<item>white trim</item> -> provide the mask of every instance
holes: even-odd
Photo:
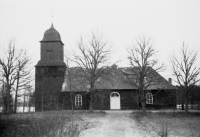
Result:
[[[111,98],[113,94],[118,95],[114,97],[119,97],[120,99],[120,94],[117,92],[112,92],[110,95]]]
[[[152,93],[147,93],[146,96],[146,104],[153,104],[153,97]]]
[[[82,96],[79,94],[78,93],[75,97],[75,106],[81,106],[82,104]]]
[[[120,96],[121,95],[117,92],[112,92],[110,95],[110,109],[119,109],[117,110],[121,109]]]

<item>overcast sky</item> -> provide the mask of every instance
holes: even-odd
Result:
[[[84,36],[88,36],[93,31],[99,30],[104,37],[114,48],[114,53],[111,59],[111,63],[119,61],[118,66],[129,66],[129,63],[127,59],[127,52],[126,50],[127,46],[135,42],[135,38],[144,35],[151,38],[153,40],[156,51],[158,51],[158,58],[160,62],[165,64],[167,67],[166,71],[162,75],[166,78],[171,77],[169,58],[171,54],[182,46],[183,41],[187,43],[191,49],[195,48],[196,50],[200,50],[200,0],[97,0],[75,0],[55,1],[51,1],[0,1],[0,49],[3,49],[9,37],[16,37],[19,49],[21,47],[26,48],[33,61],[34,66],[40,58],[40,45],[39,41],[42,40],[45,31],[50,28],[52,21],[54,25],[55,29],[59,31],[62,40],[65,45],[65,50],[71,51],[76,49],[76,45],[81,35]],[[53,12],[53,20],[52,17],[52,10]]]

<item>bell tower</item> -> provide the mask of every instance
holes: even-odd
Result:
[[[63,51],[64,45],[61,39],[59,32],[54,28],[53,23],[50,28],[50,29],[46,30],[43,38],[40,42],[40,59],[36,65],[35,68],[35,111],[52,110],[57,109],[60,105],[59,97],[60,97],[61,92],[62,88],[62,84],[64,80],[64,77],[66,65],[64,62],[64,56]]]

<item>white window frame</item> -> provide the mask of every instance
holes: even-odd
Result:
[[[113,94],[117,94],[118,95],[113,97],[120,97],[120,94],[117,92],[112,92],[110,95],[111,98]]]
[[[153,104],[153,97],[152,93],[147,93],[146,96],[146,104]]]
[[[82,96],[79,94],[78,93],[75,97],[75,106],[81,106],[82,104]]]

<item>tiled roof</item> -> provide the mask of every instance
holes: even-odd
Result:
[[[118,89],[137,89],[137,86],[128,82],[128,77],[126,74],[132,75],[137,72],[136,71],[134,68],[129,67],[125,68],[121,68],[113,67],[113,68],[109,77],[105,78],[103,78],[103,77],[97,80],[96,85],[95,84],[96,89],[113,89],[111,90]],[[72,68],[70,69],[71,77],[71,90],[76,91],[88,91],[90,87],[89,85],[81,73],[80,69],[76,68]],[[158,73],[152,69],[149,69],[152,71],[151,75],[147,76],[146,80],[151,80],[151,84],[148,86],[147,90],[162,89],[172,89],[176,88]],[[66,75],[65,81],[63,84],[63,91],[70,91],[69,88],[69,80],[67,80],[67,77],[70,75]]]
[[[67,70],[66,69],[65,76],[64,82],[62,87],[62,91],[87,91],[89,89],[89,85],[83,76],[81,69],[76,67],[72,67],[74,68],[69,68],[71,69]]]
[[[98,81],[96,85],[96,88],[99,89],[136,89],[136,87],[134,87],[128,83],[124,81],[124,76],[126,75],[124,75],[122,70],[119,68],[113,68],[112,75],[110,77],[112,78],[110,78],[108,82],[108,80],[104,80],[103,78]]]
[[[146,75],[145,79],[147,87],[147,90],[160,89],[175,89],[175,87],[168,81],[157,72],[153,69],[150,66],[148,69],[148,75]],[[121,68],[122,72],[123,70],[124,75],[129,76],[127,75],[134,77],[136,78],[130,78],[133,79],[137,79],[137,73],[138,75],[137,70],[139,68],[134,68],[129,67],[125,68]],[[130,81],[130,79],[128,79],[127,81],[125,79],[126,83],[128,80]]]

